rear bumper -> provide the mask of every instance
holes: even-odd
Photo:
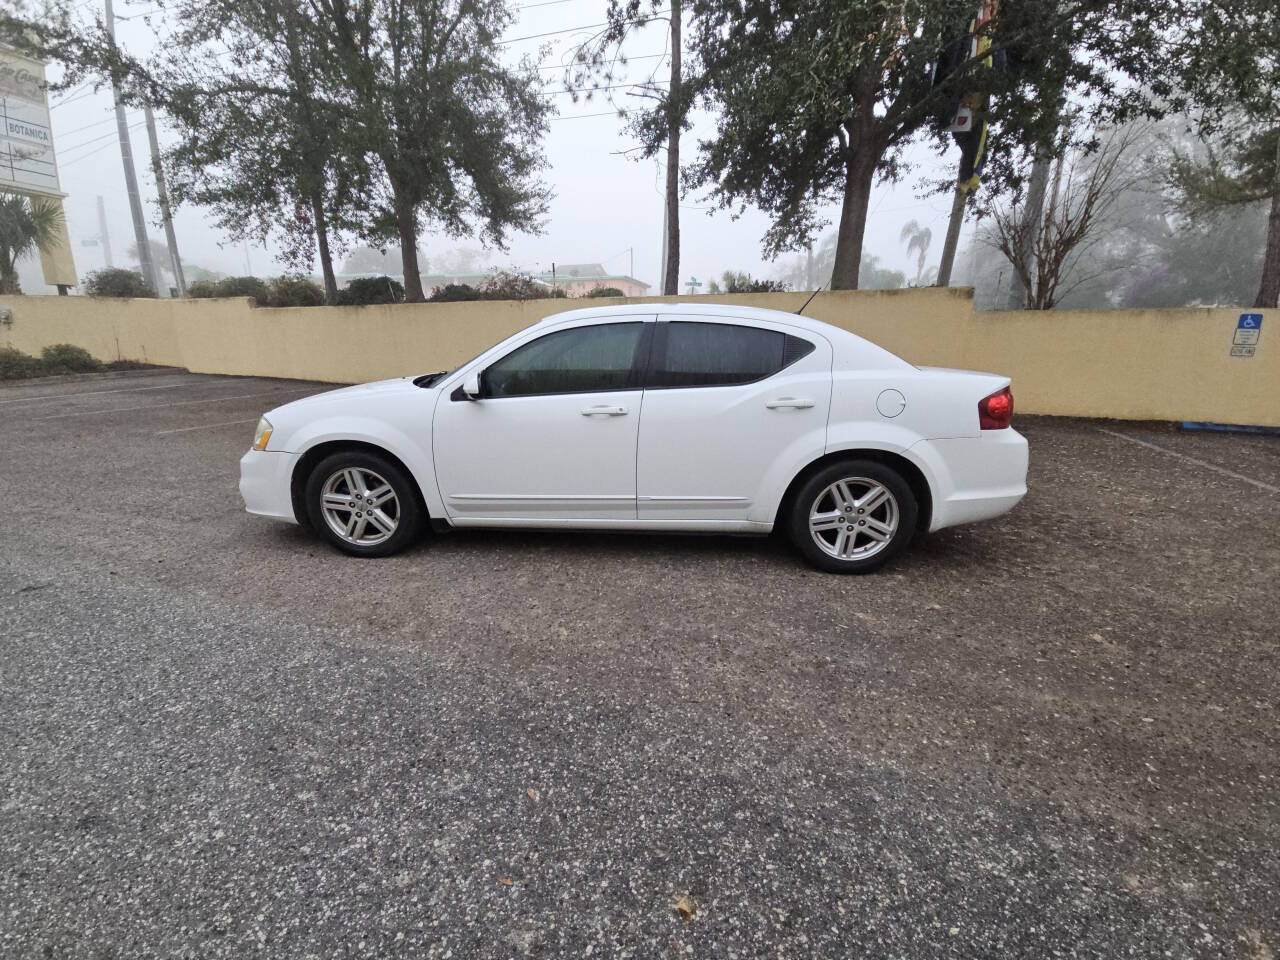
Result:
[[[241,458],[239,489],[247,511],[252,514],[297,523],[292,504],[291,491],[292,474],[300,455],[291,453],[258,451],[251,450]]]
[[[933,508],[929,530],[933,531],[947,527],[996,517],[1009,511],[1025,496],[1029,453],[1027,441],[1013,429],[982,431],[980,437],[923,441],[912,446],[911,453],[928,465],[933,497]]]

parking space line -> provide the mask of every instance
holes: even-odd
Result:
[[[163,436],[174,434],[233,425],[240,425],[257,422],[257,418],[250,418],[250,419],[230,421],[192,426],[155,432],[155,436]]]
[[[181,383],[152,386],[127,388],[48,395],[38,395],[18,398],[0,399],[0,403],[29,402],[39,400],[53,400],[127,392],[134,392],[169,389],[177,389],[188,386],[201,386],[238,380],[243,378],[228,377],[211,380],[197,381],[186,380]]]
[[[1095,428],[1100,432],[1185,461],[1220,474],[1249,484],[1272,493],[1280,494],[1280,487],[1234,472],[1203,460],[1173,451],[1153,443],[1146,441],[1115,431],[1099,427]]]
[[[154,404],[105,410],[80,411],[49,416],[33,418],[32,422],[37,422],[75,417],[142,411],[147,410],[161,410],[179,406],[193,405],[270,396],[278,396],[282,394],[297,393],[309,394],[315,392],[309,388],[305,391],[297,390],[280,390],[260,393],[211,398],[164,404]]]

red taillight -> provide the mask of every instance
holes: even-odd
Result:
[[[1010,426],[1014,408],[1013,394],[1008,386],[980,400],[978,407],[980,428],[984,430],[993,429],[1004,429]]]

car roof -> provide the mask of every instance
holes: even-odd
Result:
[[[602,306],[568,311],[547,316],[538,325],[566,322],[581,319],[642,314],[656,314],[659,319],[670,315],[752,319],[784,323],[835,339],[852,336],[848,331],[816,319],[794,313],[758,307],[716,303],[638,303]]]

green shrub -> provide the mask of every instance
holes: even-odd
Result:
[[[193,282],[187,285],[187,296],[190,298],[202,299],[207,298],[215,298],[220,295],[217,291],[217,280],[204,279]]]
[[[550,289],[532,277],[510,271],[496,271],[478,287],[462,284],[447,284],[434,290],[428,299],[433,302],[452,302],[486,300],[525,300],[551,298],[563,298],[568,295],[562,288]]]
[[[605,286],[607,287],[597,287],[587,292],[584,296],[591,298],[608,297],[621,297],[625,296],[624,292],[620,289],[615,287]]]
[[[723,292],[732,294],[786,292],[790,287],[786,282],[774,280],[756,279],[746,272],[725,271],[722,276]]]
[[[275,307],[300,307],[319,306],[324,304],[324,290],[310,278],[282,276],[271,282],[268,295],[269,305]]]
[[[467,284],[447,284],[443,286],[435,288],[427,299],[431,302],[462,302],[487,299],[482,291]]]
[[[366,305],[392,303],[402,303],[404,299],[404,289],[402,284],[388,276],[383,275],[375,277],[361,277],[351,280],[346,287],[338,291],[337,302],[341,305]]]
[[[43,373],[50,375],[70,373],[92,372],[102,368],[102,363],[95,358],[84,348],[65,343],[48,346],[43,349],[40,363],[44,366]]]
[[[16,349],[8,347],[0,347],[0,380],[20,379],[38,376],[43,372],[41,361]]]
[[[269,293],[267,283],[260,278],[249,276],[223,278],[216,283],[217,297],[250,297],[258,307],[268,305]]]
[[[99,297],[155,298],[156,294],[146,283],[139,272],[118,268],[106,268],[86,275],[82,285],[88,295]]]

